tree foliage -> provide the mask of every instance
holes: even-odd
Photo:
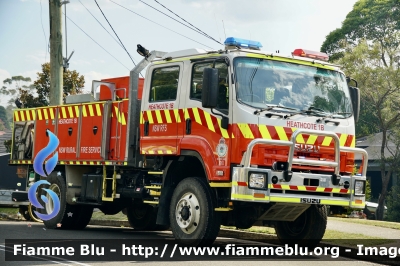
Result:
[[[360,0],[355,3],[352,11],[348,13],[341,27],[336,29],[329,33],[320,50],[329,54],[332,61],[342,57],[348,48],[354,47],[363,39],[374,41],[380,43],[380,55],[384,64],[389,65],[396,59],[392,57],[394,51],[398,49],[400,42],[399,43],[400,13],[400,0]]]
[[[37,80],[34,81],[33,86],[36,90],[36,95],[32,94],[30,91],[23,88],[19,89],[20,96],[20,100],[24,105],[25,108],[45,106],[49,105],[50,81],[50,63],[42,64],[42,72],[37,73]],[[81,94],[85,83],[84,76],[79,74],[76,70],[71,71],[67,69],[63,74],[63,89],[64,95],[73,94]]]
[[[360,0],[355,3],[352,11],[347,15],[341,27],[330,32],[322,46],[321,51],[328,53],[334,62],[342,65],[346,74],[356,79],[361,90],[361,103],[360,118],[356,126],[357,136],[366,135],[382,132],[382,141],[380,145],[380,168],[382,184],[382,189],[378,202],[377,219],[383,219],[383,205],[388,192],[387,189],[392,173],[397,170],[400,163],[400,72],[399,64],[400,54],[400,0]]]

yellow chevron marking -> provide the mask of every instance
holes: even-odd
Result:
[[[272,139],[271,135],[270,134],[266,125],[259,125],[259,130],[263,139]]]
[[[249,125],[246,123],[239,123],[237,124],[244,138],[253,139],[254,139],[254,136],[251,130],[250,129]]]
[[[288,185],[281,185],[281,188],[284,190],[290,190],[290,186]]]
[[[43,111],[45,120],[48,120],[49,116],[48,118],[48,111],[47,113],[48,109],[42,109]]]
[[[154,123],[151,113],[151,112],[152,111],[148,110],[146,111],[149,123],[152,124]]]
[[[153,150],[149,150],[148,153],[150,154],[154,154],[154,151]]]
[[[123,112],[122,111],[120,115],[121,117],[121,123],[122,125],[126,125],[126,123],[125,116]]]
[[[30,121],[31,119],[30,114],[30,110],[28,110],[26,111],[27,121]]]
[[[87,117],[87,115],[86,106],[82,106],[82,111],[83,117]]]
[[[52,108],[49,109],[50,115],[50,119],[54,119],[55,118],[54,109]]]
[[[341,134],[340,139],[340,146],[344,146],[346,142],[348,134]]]
[[[21,119],[21,121],[25,121],[25,118],[24,111],[20,111]]]
[[[332,137],[325,137],[321,145],[324,146],[329,146],[332,140]]]
[[[288,141],[288,139],[285,131],[283,127],[281,126],[275,126],[275,128],[279,137],[280,140]]]
[[[173,152],[171,150],[167,150],[167,154],[172,154]]]
[[[36,110],[31,110],[32,114],[32,119],[35,120],[36,116]]]
[[[302,134],[299,134],[296,139],[297,144],[298,143],[303,144],[305,143],[304,136],[303,138]],[[291,128],[293,133],[294,132],[298,129],[296,128]]]
[[[175,119],[177,123],[180,123],[181,122],[179,113],[179,109],[174,109],[173,112],[174,110]]]
[[[207,124],[207,125],[209,129],[210,130],[214,132],[215,132],[215,130],[211,117],[212,116],[208,113],[204,112],[205,117]]]
[[[235,138],[233,133],[233,131],[231,135],[233,135],[231,137],[232,139]]]
[[[140,124],[143,124],[143,112],[144,111],[140,112]]]
[[[159,153],[157,154],[163,154],[163,151],[161,150],[156,151]]]
[[[83,162],[81,163],[85,165],[88,163],[85,161]]]
[[[38,120],[42,120],[42,114],[41,109],[38,109]]]
[[[120,122],[121,124],[121,120],[118,108],[117,106],[114,106],[114,109],[117,117],[116,118],[119,124]]]
[[[60,116],[61,114],[62,116],[62,118],[67,118],[66,110],[65,107],[61,107],[61,112],[59,114],[59,118]]]
[[[102,116],[100,106],[100,104],[96,104],[95,106],[96,108],[97,116]]]
[[[229,138],[229,135],[226,129],[222,128],[221,123],[221,119],[217,119],[220,130],[222,134],[223,138]]]
[[[201,119],[199,113],[198,108],[192,108],[193,113],[195,118],[195,120],[198,124],[202,125]]]
[[[79,106],[76,105],[75,108],[76,117],[79,118],[79,112],[80,114],[79,110]]]
[[[15,120],[18,121],[20,121],[19,114],[18,116],[18,111],[14,111],[15,116]]]
[[[157,119],[157,123],[163,123],[162,117],[160,111],[161,110],[155,110],[156,117]]]
[[[188,109],[186,108],[182,111],[184,111],[184,120],[188,119],[189,118],[190,118],[188,111]]]
[[[92,161],[88,162],[91,164],[89,165],[94,165],[94,162]]]
[[[355,146],[355,136],[353,136],[353,137],[350,147],[354,148]]]
[[[310,135],[307,141],[307,144],[309,144],[313,145],[316,141],[318,136],[314,135]]]
[[[73,107],[71,106],[69,106],[67,107],[68,111],[69,118],[73,118],[74,116],[73,111]]]
[[[90,116],[93,117],[94,115],[93,105],[88,105],[89,111]]]
[[[171,120],[170,112],[168,111],[171,111],[167,109],[162,111],[164,111],[165,118],[166,116],[167,123],[172,123],[172,118]]]

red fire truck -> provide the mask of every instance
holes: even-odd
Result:
[[[130,73],[129,77],[112,78],[93,82],[91,94],[67,96],[65,105],[15,110],[14,116],[13,148],[9,164],[18,165],[20,177],[27,178],[34,173],[32,164],[38,152],[48,145],[48,129],[59,138],[57,167],[47,178],[37,176],[35,180],[46,179],[51,183],[50,188],[60,197],[61,209],[57,216],[43,223],[48,228],[84,229],[89,222],[94,208],[98,208],[106,214],[115,214],[123,210],[133,228],[140,230],[160,230],[170,227],[176,240],[195,245],[212,243],[217,236],[221,225],[231,225],[241,229],[257,225],[274,225],[278,238],[284,242],[299,243],[310,240],[318,243],[324,235],[327,221],[327,206],[344,206],[363,209],[365,205],[365,187],[368,156],[364,150],[355,148],[355,125],[359,112],[359,91],[355,81],[345,76],[338,66],[328,63],[326,54],[296,48],[290,56],[262,51],[259,42],[230,37],[225,42],[225,49],[217,51],[191,49],[167,53],[158,51],[148,51],[138,44],[138,52],[145,57]],[[362,154],[362,165],[355,166],[355,154]],[[43,210],[48,213],[54,208],[51,198]],[[147,66],[146,79],[139,78],[139,73]]]

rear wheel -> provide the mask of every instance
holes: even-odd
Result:
[[[219,214],[214,211],[215,204],[211,189],[203,179],[195,177],[191,177],[183,180],[179,183],[174,191],[171,201],[170,208],[170,223],[173,234],[176,239],[182,243],[193,245],[211,245],[215,240],[219,231],[221,222]]]
[[[320,242],[324,235],[326,229],[327,221],[327,210],[326,206],[312,205],[293,222],[281,221],[276,222],[275,229],[277,236],[282,244],[297,244],[305,246],[315,247]]]
[[[138,230],[154,230],[156,227],[156,220],[157,214],[155,210],[155,208],[150,205],[141,203],[135,203],[133,204],[127,208],[127,217],[130,224],[133,229]]]
[[[53,191],[57,195],[60,202],[60,210],[56,216],[48,220],[43,221],[46,227],[50,229],[60,228],[65,229],[72,229],[74,226],[74,215],[77,215],[77,211],[79,206],[71,205],[66,202],[66,185],[64,177],[54,172],[48,176],[47,180],[50,184],[49,189]],[[44,194],[48,199],[48,201],[45,205],[45,209],[47,214],[52,213],[54,209],[55,203],[52,198],[48,195],[46,191],[42,190]]]

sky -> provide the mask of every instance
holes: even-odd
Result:
[[[70,0],[66,6],[66,24],[63,16],[63,56],[74,51],[70,60],[69,69],[74,70],[85,76],[85,92],[90,92],[92,81],[112,77],[127,76],[134,65],[130,56],[136,64],[143,58],[136,51],[138,43],[150,51],[155,50],[169,52],[193,48],[220,49],[224,46],[198,33],[170,18],[171,17],[185,24],[180,17],[221,43],[228,37],[235,37],[259,41],[263,46],[262,50],[290,55],[294,49],[299,48],[318,51],[328,34],[340,26],[357,0],[182,0],[97,0],[98,4],[118,36],[117,38],[96,4],[96,0]],[[20,75],[36,80],[42,64],[49,61],[49,0],[0,0],[0,87],[4,79]],[[0,96],[0,105],[6,105],[8,97]],[[130,55],[120,45],[118,37]],[[145,76],[145,69],[141,74]]]

